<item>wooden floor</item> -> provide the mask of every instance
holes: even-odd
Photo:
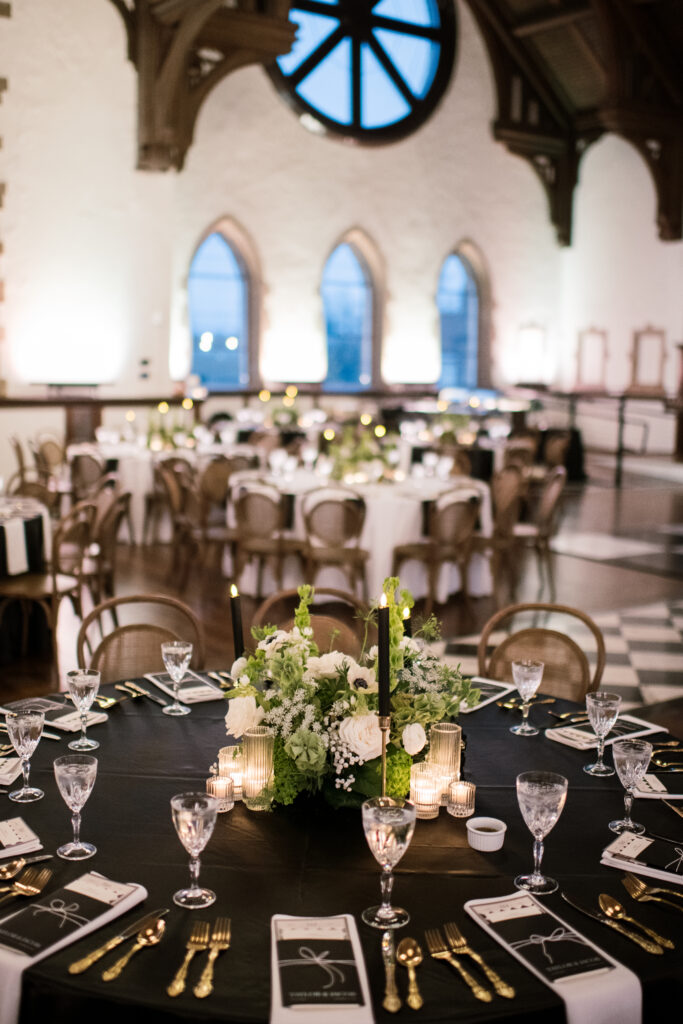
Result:
[[[683,486],[645,477],[627,477],[622,490],[615,490],[606,471],[589,465],[590,482],[582,485],[570,485],[565,497],[562,530],[633,538],[654,535],[663,525],[683,523]],[[218,566],[195,566],[183,594],[178,594],[168,576],[171,553],[169,546],[133,547],[122,543],[116,590],[120,593],[155,592],[177,594],[194,609],[203,622],[207,644],[207,666],[222,668],[230,665],[233,657],[228,604],[228,585]],[[639,570],[568,555],[554,555],[556,600],[592,612],[614,610],[683,596],[683,579],[672,574],[670,567],[664,572]],[[50,691],[58,686],[48,650],[42,652],[30,651],[26,657],[0,667],[0,694],[3,701]],[[478,631],[495,609],[493,598],[471,599],[469,609],[456,594],[446,605],[437,609],[444,637],[450,638]],[[58,631],[61,675],[76,664],[75,643],[78,623],[67,601],[63,603]],[[534,558],[530,554],[525,561],[517,599],[534,600],[539,599],[539,577]],[[242,602],[246,627],[256,604],[245,597]]]

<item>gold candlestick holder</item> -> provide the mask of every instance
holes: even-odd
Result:
[[[378,715],[378,722],[382,735],[381,758],[381,795],[386,797],[386,779],[387,775],[386,760],[387,743],[391,725],[391,719],[390,715]]]

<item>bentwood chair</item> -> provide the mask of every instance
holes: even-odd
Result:
[[[138,594],[111,598],[96,606],[83,620],[77,638],[78,667],[100,670],[102,682],[139,678],[149,671],[163,671],[160,643],[172,640],[186,640],[193,644],[191,667],[200,670],[204,667],[204,639],[201,624],[190,608],[181,601],[169,596],[154,594]],[[108,616],[123,622],[108,632],[104,632]]]
[[[77,502],[88,499],[97,488],[101,479],[106,473],[105,462],[94,447],[91,451],[80,451],[74,455],[71,461],[71,492],[75,501]]]
[[[498,470],[491,479],[491,495],[493,510],[493,530],[490,537],[476,533],[474,540],[474,550],[491,556],[491,568],[497,605],[501,603],[499,599],[502,584],[507,577],[509,592],[513,593],[515,585],[516,573],[514,529],[519,520],[523,498],[526,492],[526,484],[522,472],[517,466],[512,465]]]
[[[119,531],[124,520],[129,521],[131,493],[126,492],[119,494],[112,493],[112,500],[104,510],[98,509],[93,526],[91,541],[84,561],[83,572],[85,580],[96,604],[115,595],[115,585],[117,562]],[[115,609],[112,616],[116,622]]]
[[[474,533],[480,512],[481,494],[468,488],[450,490],[441,495],[430,507],[428,536],[426,540],[397,546],[394,550],[392,575],[399,576],[402,563],[409,560],[415,560],[424,564],[427,573],[428,589],[425,617],[429,615],[437,600],[438,580],[441,569],[447,564],[455,564],[459,570],[461,582],[461,590],[464,600],[468,601],[468,569],[474,541]]]
[[[375,642],[376,628],[372,625],[366,630],[368,608],[351,593],[330,588],[317,588],[314,592],[310,615],[313,638],[321,654],[334,650],[348,654],[357,660],[364,648]],[[252,626],[274,625],[285,630],[291,630],[295,624],[293,614],[299,602],[298,589],[290,589],[274,593],[257,608],[252,621]]]
[[[601,630],[586,613],[569,606],[535,602],[507,606],[492,616],[483,628],[478,647],[478,669],[481,676],[512,683],[512,661],[523,659],[540,660],[545,666],[540,690],[544,693],[582,702],[587,692],[593,692],[598,689],[605,665],[605,646]],[[505,622],[523,614],[527,623],[545,615],[546,623],[552,615],[550,625],[544,626],[529,625],[501,637]],[[592,648],[595,654],[595,662],[592,668],[584,651]],[[554,629],[555,624],[567,626],[573,635]],[[488,650],[495,638],[497,642],[493,650]]]
[[[545,567],[549,585],[549,595],[552,601],[555,597],[555,589],[550,547],[550,542],[557,528],[559,517],[560,502],[567,478],[567,470],[562,466],[556,466],[547,473],[530,522],[519,522],[513,526],[513,535],[517,550],[529,547],[536,551],[541,589],[544,585],[544,567]]]
[[[60,521],[52,537],[52,554],[50,563],[40,572],[32,572],[0,580],[0,625],[6,608],[12,602],[18,601],[22,609],[22,651],[26,652],[28,637],[28,608],[33,602],[42,608],[51,634],[55,670],[58,666],[57,625],[59,606],[64,598],[69,598],[77,616],[82,619],[83,560],[90,538],[95,509],[91,503],[83,502],[73,507]]]
[[[267,564],[272,565],[277,589],[281,589],[285,561],[290,556],[295,556],[303,566],[305,546],[303,541],[287,536],[287,510],[284,496],[273,486],[264,481],[243,479],[232,489],[231,496],[235,522],[234,557],[234,576],[238,582],[249,561],[256,561],[257,579],[256,596],[261,598],[263,589],[263,571]]]
[[[205,555],[213,545],[221,552],[227,545],[230,549],[233,566],[235,555],[235,530],[226,524],[227,506],[230,490],[230,481],[234,474],[249,469],[253,466],[253,458],[245,455],[238,455],[230,457],[221,456],[211,460],[200,474],[198,484],[198,520],[199,540]]]
[[[365,520],[366,508],[363,498],[352,490],[338,486],[319,487],[305,495],[301,505],[306,533],[306,579],[313,585],[319,571],[325,567],[332,567],[339,570],[347,576],[351,591],[355,593],[360,582],[365,601],[368,597],[366,566],[370,553],[360,546],[360,539]]]
[[[195,522],[192,511],[196,504],[196,495],[192,482],[185,474],[185,470],[178,466],[171,467],[165,462],[158,467],[159,476],[165,491],[172,524],[172,557],[170,569],[170,579],[177,579],[179,588],[183,589],[187,582],[192,558],[199,553],[199,545]]]

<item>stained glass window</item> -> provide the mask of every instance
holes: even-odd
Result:
[[[198,246],[191,264],[188,282],[188,301],[193,350],[192,355],[192,371],[209,390],[231,390],[245,388],[249,385],[249,366],[248,279],[239,255],[220,233],[214,231]]]
[[[275,83],[310,126],[371,142],[398,138],[414,130],[431,113],[446,88],[453,65],[455,42],[455,15],[452,0],[295,0],[289,17],[297,26],[297,37],[290,52],[279,58],[270,71]]]
[[[479,297],[476,279],[468,262],[452,252],[444,262],[439,279],[437,293],[437,304],[440,316],[442,367],[439,388],[457,387],[475,389],[478,383],[479,317]]]
[[[346,242],[336,247],[328,259],[323,272],[321,289],[324,311],[327,344],[328,372],[322,387],[331,391],[361,391],[372,385],[373,297],[372,284],[368,268],[356,250]]]

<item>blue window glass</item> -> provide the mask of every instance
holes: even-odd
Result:
[[[323,272],[321,289],[325,319],[328,360],[328,372],[322,387],[331,391],[359,391],[369,388],[372,383],[372,335],[373,331],[372,286],[368,271],[351,245],[344,243],[336,248],[328,259]]]
[[[221,234],[214,232],[204,240],[195,253],[190,269],[188,283],[189,316],[193,347],[192,371],[210,391],[246,388],[249,384],[248,321],[248,281],[240,259],[229,243]]]
[[[312,116],[325,129],[369,141],[401,137],[416,128],[430,114],[446,88],[453,65],[455,44],[455,18],[453,5],[435,0],[294,0],[289,19],[297,25],[297,36],[290,52],[278,58],[269,71],[277,86],[298,110]]]
[[[478,374],[479,322],[479,298],[476,280],[468,263],[455,254],[450,254],[444,262],[440,275],[437,292],[437,306],[440,314],[442,367],[439,387],[462,387],[470,390],[477,387]]]

